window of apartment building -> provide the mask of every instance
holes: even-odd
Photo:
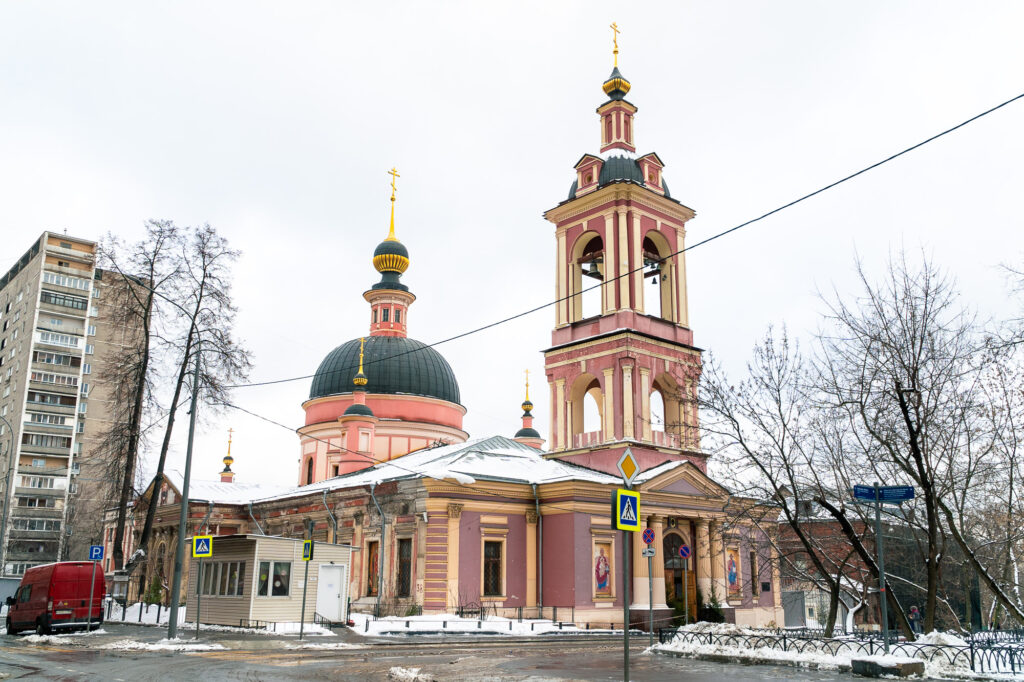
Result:
[[[21,476],[21,487],[35,488],[52,489],[55,487],[55,478],[46,476]]]
[[[76,402],[75,396],[70,396],[51,393],[47,393],[38,391],[29,391],[27,394],[27,401],[32,403],[73,407]]]
[[[500,541],[484,541],[484,564],[483,568],[484,596],[499,596],[503,594],[502,589],[502,548],[503,543]]]
[[[44,331],[38,331],[38,338],[39,342],[54,345],[77,348],[80,343],[80,339],[75,336]]]
[[[88,397],[90,388],[88,383],[83,383],[81,386],[80,392],[83,397]]]
[[[97,300],[100,296],[100,293],[98,288],[94,287],[92,290],[92,294],[93,298],[97,298]]]
[[[71,471],[72,475],[78,475],[80,472],[80,464],[76,462],[71,465]]]
[[[90,344],[86,344],[85,349],[85,354],[90,355],[94,354],[94,345]]]
[[[86,414],[88,405],[86,401],[79,401],[78,408],[78,414]]]
[[[37,447],[60,448],[70,448],[72,440],[70,436],[65,436],[31,433],[24,433],[22,436],[22,444]]]
[[[71,243],[62,241],[61,240],[60,245],[61,247],[67,249],[72,249],[73,247]]]
[[[258,586],[257,596],[289,596],[291,562],[273,561],[261,561],[259,565]]]
[[[45,413],[27,412],[25,416],[25,423],[59,426],[68,426],[68,416]]]
[[[39,468],[45,467],[45,460],[40,458],[33,458],[32,461],[32,466]]]
[[[87,335],[90,336],[95,336],[96,334],[96,326],[94,325],[88,325],[87,331]]]
[[[59,531],[61,523],[59,520],[41,519],[13,519],[14,530],[37,531]]]
[[[17,506],[25,508],[56,508],[56,498],[51,497],[45,498],[26,497],[16,496],[17,500]]]
[[[85,279],[73,277],[61,274],[48,272],[44,271],[43,276],[44,283],[87,291],[89,290],[89,281]]]
[[[396,596],[401,597],[407,597],[411,596],[412,538],[400,538],[398,541],[398,573],[396,589]]]
[[[47,372],[33,371],[30,375],[30,380],[33,381],[57,385],[78,387],[78,377],[76,376]]]
[[[91,372],[91,363],[85,363],[83,366],[83,373],[87,375],[92,373]]]
[[[97,317],[98,315],[98,310],[95,306],[91,308],[90,308],[87,314],[91,317]]]
[[[88,306],[88,299],[70,295],[43,290],[40,294],[40,303],[50,304],[77,310],[86,310]]]
[[[80,434],[84,432],[85,422],[80,420],[77,424],[76,432]]]
[[[44,364],[77,367],[81,362],[79,358],[66,354],[34,350],[31,361]]]

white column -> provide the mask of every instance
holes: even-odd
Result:
[[[625,208],[618,208],[616,215],[617,219],[618,239],[619,247],[618,251],[619,269],[618,273],[621,277],[618,282],[619,292],[619,308],[622,310],[630,308],[630,283],[631,279],[625,275],[629,270],[628,233]]]
[[[623,418],[623,438],[627,439],[631,439],[635,438],[634,424],[635,420],[634,410],[633,393],[632,366],[625,366],[622,368],[623,376],[622,382],[623,404],[622,412]]]
[[[608,368],[603,370],[604,380],[604,398],[603,417],[602,421],[603,427],[603,437],[606,443],[615,440],[614,407],[614,368]]]
[[[556,307],[556,326],[565,326],[568,322],[567,312],[569,307],[569,302],[562,300],[567,294],[568,287],[567,282],[567,276],[569,268],[567,262],[567,255],[566,234],[564,230],[559,229],[557,238],[556,287],[557,297],[560,301]]]
[[[645,442],[651,442],[652,438],[650,396],[650,370],[642,367],[639,370],[640,374],[641,406],[642,432],[642,440]]]
[[[634,213],[632,223],[632,234],[633,253],[631,270],[633,270],[633,287],[635,291],[635,309],[641,312],[645,310],[644,302],[643,281],[643,273],[641,269],[643,264],[642,245],[642,239],[640,223],[640,218]]]
[[[602,289],[602,313],[606,314],[615,310],[616,306],[616,294],[619,282],[615,277],[617,269],[615,255],[616,255],[613,214],[607,214],[605,218],[605,228],[603,240],[605,249],[604,272],[604,277]]]

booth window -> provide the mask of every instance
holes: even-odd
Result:
[[[291,562],[269,561],[263,561],[259,563],[258,588],[257,596],[289,596]]]

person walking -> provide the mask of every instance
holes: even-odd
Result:
[[[921,625],[921,614],[917,606],[911,606],[908,618],[910,622],[911,628],[914,633],[921,634],[922,630]]]

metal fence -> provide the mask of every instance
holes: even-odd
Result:
[[[791,634],[787,632],[767,631],[763,634],[723,634],[682,631],[677,628],[660,628],[659,643],[679,642],[732,647],[742,649],[759,649],[764,648],[797,653],[858,656],[881,654],[884,650],[880,635],[876,637],[853,637],[831,638],[817,637],[804,633]],[[1024,647],[1007,645],[1001,642],[1020,642],[1021,631],[989,631],[990,637],[972,637],[965,646],[923,644],[897,640],[890,644],[890,654],[916,658],[971,670],[980,673],[1009,673],[1015,675],[1024,674]],[[1007,632],[1005,640],[998,638]]]

